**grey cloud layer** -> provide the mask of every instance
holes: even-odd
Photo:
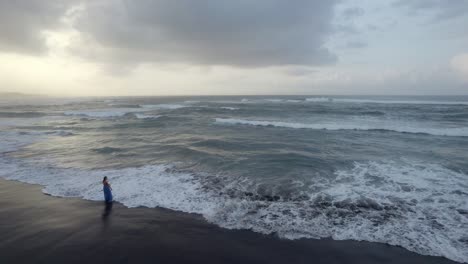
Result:
[[[454,18],[468,14],[468,0],[399,0],[394,3],[395,6],[400,6],[407,7],[410,12],[417,13],[424,12],[428,12],[432,14],[435,21],[440,21]]]
[[[60,19],[73,1],[65,1],[49,0],[45,1],[41,0],[2,0],[0,3],[0,51],[27,53],[40,53],[46,50],[45,41],[42,34],[42,30],[47,29],[54,29],[61,25]]]
[[[331,23],[335,1],[321,1],[299,0],[294,1],[272,0],[259,0],[255,1],[245,0],[234,1],[202,0],[197,1],[187,0],[174,1],[170,0],[142,0],[138,1],[110,1],[90,2],[80,18],[75,23],[76,29],[88,35],[86,41],[92,41],[99,47],[90,52],[82,49],[76,49],[82,54],[109,60],[130,63],[161,61],[222,65],[249,66],[261,66],[291,64],[302,65],[316,65],[332,63],[336,60],[335,56],[323,47],[324,40],[331,31]]]

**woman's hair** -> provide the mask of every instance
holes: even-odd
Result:
[[[106,175],[103,179],[103,182],[107,180],[107,176]]]

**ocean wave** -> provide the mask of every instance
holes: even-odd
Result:
[[[320,97],[316,97],[312,98],[306,98],[305,101],[310,102],[333,102],[333,99],[332,98]]]
[[[124,151],[124,150],[120,148],[110,147],[104,147],[100,148],[96,148],[91,150],[97,153],[104,154],[111,154],[116,152],[120,152]]]
[[[296,99],[282,99],[277,98],[273,99],[264,99],[261,101],[266,101],[272,103],[299,103],[304,102],[304,100]],[[260,102],[259,100],[258,102]]]
[[[230,110],[234,111],[232,110],[238,110],[241,108],[231,107],[220,107],[220,109]]]
[[[155,105],[136,105],[139,107],[133,107],[129,108],[121,107],[110,108],[100,109],[74,110],[65,111],[63,115],[70,116],[77,116],[99,118],[105,118],[122,117],[128,114],[134,113],[147,112],[153,109],[176,109],[183,108],[188,106],[173,104],[159,104]],[[153,118],[157,118],[154,115]],[[137,118],[139,117],[135,115]],[[140,115],[141,117],[144,115]]]
[[[63,130],[52,130],[50,131],[0,131],[0,154],[10,152],[16,151],[22,147],[29,145],[38,141],[48,136],[57,136],[64,137],[76,135],[72,132]]]
[[[151,104],[149,105],[140,105],[140,107],[145,108],[165,109],[177,109],[181,108],[190,107],[189,105],[171,104]]]
[[[110,106],[118,108],[140,108],[140,105],[136,104],[130,104],[116,103],[112,103],[107,105]]]
[[[385,100],[363,99],[340,98],[318,97],[313,97],[304,99],[308,102],[330,102],[353,103],[364,103],[387,104],[423,104],[446,105],[468,105],[468,102],[464,101],[444,101],[422,100],[389,100],[391,99]]]
[[[66,111],[65,110],[64,115],[69,116],[80,116],[98,118],[103,118],[122,117],[130,113],[148,111],[148,109],[130,108],[109,108],[107,109],[101,109],[79,110],[74,110]]]
[[[157,104],[153,105],[135,105],[135,107],[120,107],[100,109],[73,110],[65,111],[63,115],[72,116],[80,116],[98,118],[103,118],[122,117],[128,114],[134,113],[147,112],[152,110],[163,109],[169,109],[169,110],[182,108],[189,107],[188,105],[168,104]]]
[[[134,114],[136,118],[141,119],[156,119],[162,116],[160,115],[154,115],[140,114],[136,113],[138,114]]]
[[[363,111],[358,113],[361,115],[376,116],[381,116],[385,115],[385,113],[381,111]]]
[[[249,120],[226,118],[216,118],[214,122],[225,124],[229,124],[234,125],[238,124],[243,125],[247,125],[271,127],[280,127],[298,129],[334,130],[354,130],[377,131],[386,131],[403,133],[426,134],[438,136],[456,136],[463,137],[468,136],[468,127],[442,128],[420,127],[414,126],[410,126],[407,124],[402,125],[402,124],[384,122],[378,123],[374,122],[371,124],[359,124],[359,121],[348,123],[341,122],[308,124],[302,123],[285,122],[277,121],[269,121]]]
[[[19,135],[23,135],[40,136],[45,136],[49,135],[56,136],[60,136],[65,137],[75,135],[73,132],[62,130],[55,130],[51,131],[25,131],[15,132]]]
[[[264,101],[272,102],[275,103],[280,102],[284,102],[284,99],[264,99]]]
[[[39,137],[38,137],[37,133],[32,135],[27,133],[22,132],[10,131],[1,131],[0,134],[0,154],[16,151],[22,147],[26,146],[33,143],[37,141]]]
[[[0,118],[29,118],[42,117],[47,115],[46,113],[38,112],[0,112]]]
[[[320,192],[308,192],[307,199],[297,200],[284,200],[280,197],[259,197],[254,189],[242,196],[227,195],[235,184],[227,182],[224,190],[212,189],[201,176],[193,173],[176,171],[171,165],[155,165],[118,169],[92,170],[60,168],[36,161],[15,160],[0,156],[0,176],[8,179],[43,185],[43,192],[51,195],[63,197],[79,197],[85,199],[99,201],[103,200],[100,180],[106,175],[111,182],[115,199],[128,207],[161,207],[191,213],[201,214],[210,222],[229,229],[250,229],[256,232],[268,234],[274,233],[281,237],[290,239],[330,237],[337,240],[363,240],[397,245],[418,253],[428,255],[443,256],[456,261],[468,262],[467,226],[466,219],[468,190],[467,175],[452,171],[439,165],[407,161],[373,162],[355,163],[353,168],[335,171],[335,178],[325,178],[315,181],[314,185],[320,186]]]
[[[297,181],[297,196],[293,199],[281,194],[265,195],[260,186],[248,178],[213,175],[198,171],[180,171],[170,164],[151,165],[114,169],[82,169],[57,167],[45,156],[27,159],[17,159],[5,154],[50,136],[45,133],[0,131],[0,177],[44,186],[43,192],[59,197],[79,197],[85,199],[99,201],[103,200],[101,180],[106,175],[114,188],[114,199],[128,207],[162,207],[185,212],[201,214],[210,222],[229,229],[247,229],[266,234],[274,234],[287,239],[330,237],[337,240],[362,240],[397,245],[421,254],[447,257],[458,262],[468,262],[468,175],[437,164],[408,159],[388,160],[384,162],[360,161],[345,167],[336,168],[333,174],[315,178],[310,183]],[[220,140],[196,143],[200,146],[219,146],[227,144]],[[115,148],[105,147],[94,150],[106,153],[122,150]],[[272,189],[283,183],[271,181]],[[233,147],[240,144],[232,143]]]
[[[53,131],[45,132],[46,135],[53,135],[65,137],[76,135],[72,132],[63,130],[55,130],[57,131]]]

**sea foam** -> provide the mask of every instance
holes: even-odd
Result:
[[[228,182],[224,184],[225,189],[220,192],[212,190],[203,179],[204,176],[193,173],[176,171],[171,165],[166,164],[118,169],[100,169],[92,170],[54,167],[43,159],[31,160],[19,160],[0,155],[0,176],[7,179],[16,180],[44,186],[43,192],[56,196],[80,198],[99,201],[103,200],[101,180],[104,176],[108,177],[113,187],[115,200],[129,207],[162,207],[185,212],[201,214],[209,221],[223,227],[231,229],[250,229],[257,232],[268,234],[275,233],[281,237],[290,239],[331,237],[338,240],[354,239],[398,245],[421,254],[440,256],[462,262],[468,262],[468,245],[466,244],[468,227],[468,188],[467,175],[437,165],[408,160],[380,162],[356,162],[351,169],[336,170],[334,178],[319,178],[310,188],[320,186],[319,191],[310,191],[306,200],[259,200],[243,196],[226,195],[233,184]],[[23,143],[31,143],[31,136],[26,136]],[[10,150],[23,144],[12,143]]]
[[[171,104],[161,104],[147,105],[143,104],[145,105],[140,105],[140,107],[145,108],[163,109],[177,109],[181,108],[190,107],[190,105]]]
[[[102,118],[121,117],[129,113],[148,111],[148,109],[130,108],[108,108],[106,109],[101,109],[79,110],[74,110],[66,111],[65,110],[64,115],[71,116],[82,116],[98,118]]]
[[[65,111],[63,115],[72,116],[83,116],[97,118],[105,118],[122,117],[130,113],[135,113],[148,112],[154,110],[163,109],[172,110],[186,107],[190,107],[188,105],[168,104],[156,104],[154,105],[139,105],[138,104],[139,108],[130,108],[120,107],[100,109],[73,110]]]
[[[445,101],[423,100],[393,100],[389,99],[387,100],[365,99],[338,98],[326,97],[313,97],[304,99],[308,102],[329,102],[352,103],[363,103],[386,104],[417,104],[422,105],[426,104],[443,105],[468,105],[468,102],[464,101]]]
[[[162,116],[160,115],[153,115],[141,114],[137,113],[136,115],[135,113],[135,117],[139,119],[156,119]]]
[[[410,159],[388,160],[383,162],[365,161],[356,162],[348,167],[337,167],[333,174],[314,179],[313,183],[297,181],[304,193],[304,199],[297,200],[280,197],[276,199],[257,199],[258,187],[254,182],[240,182],[236,177],[221,178],[198,171],[180,171],[170,164],[158,164],[117,169],[99,169],[59,168],[45,157],[18,159],[11,157],[10,153],[30,144],[50,137],[71,135],[65,130],[29,131],[16,132],[11,130],[0,132],[0,177],[43,185],[45,193],[63,197],[79,197],[90,200],[103,201],[101,179],[108,175],[113,187],[115,200],[129,207],[145,206],[150,207],[161,207],[203,215],[207,220],[220,226],[232,229],[247,229],[266,234],[276,234],[281,237],[290,239],[331,237],[338,240],[345,239],[363,240],[397,245],[421,254],[441,256],[460,262],[468,262],[468,174],[436,164]],[[357,119],[348,122],[312,123],[217,118],[216,123],[222,124],[314,129],[344,130],[378,130],[441,135],[467,135],[466,129],[460,128],[423,127],[427,124],[389,123]],[[236,195],[240,192],[235,187],[240,185],[247,186],[245,191],[253,195]],[[100,148],[94,152],[111,152],[119,149]],[[211,183],[220,180],[221,189],[214,188]],[[137,116],[150,114],[131,111]],[[151,111],[156,108],[148,107],[144,111]],[[37,122],[28,118],[27,122]]]
[[[233,110],[239,110],[239,108],[233,107],[220,107],[222,109],[235,111]]]
[[[400,123],[393,121],[386,122],[386,121],[379,122],[377,121],[369,122],[369,120],[340,121],[321,123],[320,122],[312,124],[293,122],[273,121],[251,120],[228,118],[216,118],[215,123],[236,125],[237,124],[246,125],[272,127],[278,127],[298,129],[334,130],[348,130],[389,131],[405,133],[411,133],[426,134],[440,136],[468,136],[468,127],[448,127],[444,128],[428,127],[423,127],[408,123]]]

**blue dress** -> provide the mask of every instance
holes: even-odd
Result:
[[[105,200],[107,203],[112,202],[113,199],[111,190],[109,185],[105,184],[104,184],[103,188],[104,196]]]

